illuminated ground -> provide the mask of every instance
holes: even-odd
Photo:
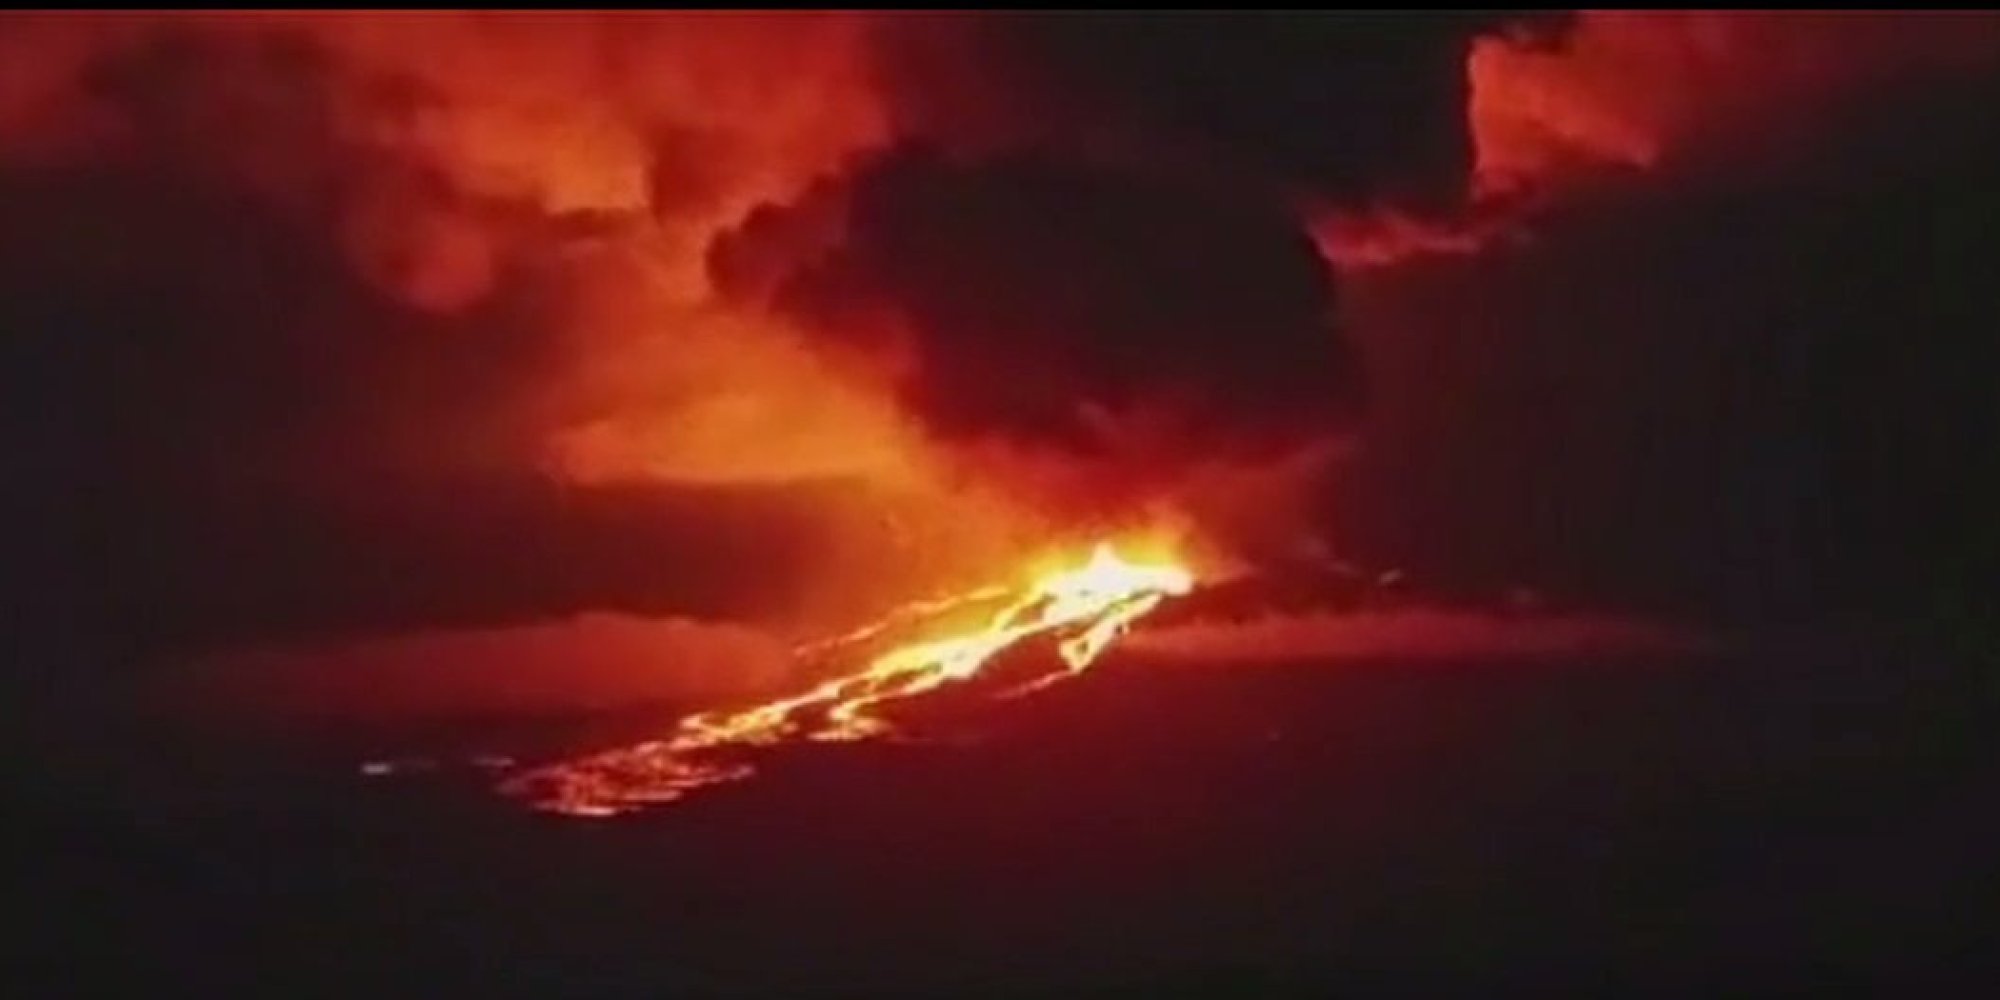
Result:
[[[1884,662],[1717,660],[1149,666],[1129,656],[1032,704],[956,720],[952,731],[984,738],[951,744],[814,747],[771,761],[761,777],[649,815],[608,824],[528,815],[468,780],[361,781],[335,765],[343,746],[155,752],[147,768],[84,769],[76,755],[32,787],[27,858],[68,904],[32,923],[39,971],[72,985],[138,967],[180,984],[408,988],[846,995],[1117,992],[1215,995],[1387,985],[1755,986],[1952,976],[1985,947],[1992,905],[1973,877],[2000,827],[1974,794],[1992,778],[1991,714],[1962,673]],[[620,738],[647,726],[632,722],[483,735],[523,749]],[[105,734],[103,751],[129,752],[129,740]]]

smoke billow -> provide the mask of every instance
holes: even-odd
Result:
[[[912,411],[943,436],[995,434],[1085,452],[1115,446],[1107,421],[1154,406],[1189,425],[1180,456],[1229,446],[1227,431],[1315,436],[1337,425],[1355,394],[1353,366],[1333,324],[1331,275],[1283,206],[1041,160],[1011,159],[959,164],[934,153],[905,150],[870,162],[848,177],[833,207],[812,203],[753,216],[746,228],[716,241],[713,260],[721,288],[765,301],[810,328],[883,358],[909,354],[900,391]],[[802,229],[792,215],[839,218],[845,235],[789,263],[783,238]]]
[[[1993,19],[1981,16],[1263,15],[16,14],[0,19],[0,301],[10,563],[33,604],[23,663],[107,662],[257,635],[522,622],[587,610],[766,619],[824,615],[990,566],[1053,532],[1171,510],[1244,544],[1283,544],[1313,519],[1345,526],[1348,546],[1452,569],[1709,591],[1748,563],[1774,579],[1816,575],[1784,558],[1881,522],[1961,525],[1959,500],[1915,502],[1962,454],[1950,432],[1991,415],[1956,381],[1985,364],[1959,347],[1992,311],[1973,279],[1986,250]],[[1329,519],[1309,511],[1328,457],[1359,438]],[[1870,552],[1897,552],[1897,533],[1860,531]]]
[[[1334,277],[1304,221],[1307,204],[1457,205],[1472,168],[1462,65],[1474,35],[1510,17],[1013,16],[894,19],[878,27],[876,60],[896,140],[826,176],[799,199],[765,205],[710,246],[709,269],[722,293],[807,329],[818,351],[871,373],[947,448],[947,462],[1077,516],[1100,517],[1170,495],[1181,509],[1214,509],[1218,490],[1239,490],[1248,467],[1294,469],[1292,494],[1318,454],[1348,435],[1366,392],[1339,317]],[[1298,524],[1272,507],[1205,530],[1240,537],[1245,522],[1271,533],[1295,532]]]
[[[1324,440],[1351,415],[1358,383],[1335,319],[1333,281],[1291,207],[1295,191],[1348,200],[1448,194],[1469,169],[1460,63],[1482,19],[1050,18],[1028,16],[127,14],[9,16],[0,27],[0,284],[16,566],[37,595],[43,653],[106,659],[266,632],[516,620],[589,608],[755,615],[814,601],[803,577],[897,579],[881,562],[975,563],[1050,516],[1013,513],[1086,486],[1124,505]]]

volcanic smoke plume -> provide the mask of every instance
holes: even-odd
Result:
[[[1279,445],[1338,426],[1353,395],[1354,367],[1335,331],[1331,276],[1298,226],[1278,204],[1027,159],[955,164],[935,154],[904,149],[844,176],[840,191],[815,191],[797,208],[762,210],[711,248],[716,276],[724,291],[765,301],[804,324],[878,355],[910,354],[901,399],[940,436],[996,435],[1088,455],[1117,448],[1115,420],[1148,410],[1188,425],[1163,458],[1223,450],[1262,429]],[[802,217],[838,219],[844,235],[812,240]],[[787,238],[828,250],[801,254],[786,245]]]
[[[1009,575],[1026,554],[1169,527],[1198,551],[1252,561],[1337,548],[1469,586],[1543,581],[1598,600],[1795,609],[1890,578],[1903,594],[1947,555],[1972,579],[1991,549],[1960,546],[1988,495],[1948,485],[1989,455],[1991,408],[1971,383],[1991,368],[1989,283],[1958,281],[1990,257],[1993,17],[1496,13],[1475,15],[233,14],[7,15],[0,22],[0,278],[12,590],[29,596],[16,663],[55,677],[240,644],[443,628],[513,629],[585,612],[742,621],[792,636],[848,625],[912,597]],[[1876,241],[1865,268],[1826,248]]]
[[[162,15],[10,15],[0,29],[0,268],[16,571],[35,584],[38,661],[104,662],[252,634],[521,619],[593,608],[745,615],[815,614],[816,594],[843,580],[899,592],[916,580],[972,572],[1078,515],[1116,519],[1228,468],[1268,465],[1340,434],[1358,378],[1338,327],[1332,276],[1285,199],[1300,184],[1342,198],[1372,198],[1417,175],[1456,182],[1466,167],[1459,65],[1473,24],[1371,20],[1317,22],[1274,63],[1264,51],[1276,22],[1164,19],[1101,63],[1078,54],[1121,31],[1122,19],[570,15]],[[1189,48],[1212,36],[1255,86],[1219,92],[1185,70]],[[1395,56],[1362,69],[1342,55],[1387,39]],[[1292,107],[1306,83],[1345,95],[1310,109]],[[1330,133],[1293,115],[1305,109],[1348,123]]]

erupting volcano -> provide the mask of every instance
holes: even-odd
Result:
[[[1755,993],[1795,972],[1933,993],[1955,961],[1985,957],[2000,752],[2000,392],[2000,13],[1797,11],[152,11],[0,13],[0,510],[12,840],[43,893],[22,893],[29,995],[310,988],[343,995],[768,996],[1348,995],[1407,964],[1411,993]]]
[[[506,781],[504,789],[542,809],[575,816],[609,816],[648,805],[669,803],[699,788],[748,778],[755,769],[741,757],[745,749],[799,741],[853,741],[885,736],[895,730],[885,711],[932,691],[976,678],[1004,651],[1034,638],[1054,639],[1062,667],[1004,687],[1000,697],[1029,693],[1087,670],[1125,629],[1167,600],[1190,592],[1194,574],[1170,558],[1130,561],[1104,542],[1081,564],[1033,575],[1018,587],[992,587],[904,608],[881,622],[813,648],[832,651],[847,649],[894,628],[904,617],[933,618],[962,607],[1002,602],[981,627],[897,646],[800,694],[741,709],[707,712],[684,718],[667,738],[525,772]]]

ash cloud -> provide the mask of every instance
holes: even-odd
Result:
[[[907,333],[915,369],[899,389],[912,409],[945,435],[997,434],[1086,454],[1110,446],[1102,419],[1163,403],[1188,426],[1183,455],[1263,438],[1266,444],[1325,433],[1351,412],[1357,390],[1354,367],[1334,320],[1332,278],[1311,244],[1280,205],[1026,156],[962,164],[930,150],[905,149],[870,162],[818,196],[835,202],[768,210],[711,247],[711,260],[720,288],[762,298],[812,329],[858,342]],[[814,215],[840,218],[845,232],[829,248],[789,262],[786,238]]]
[[[1289,539],[1307,516],[1287,452],[1341,436],[1361,439],[1321,517],[1363,562],[1655,602],[1716,603],[1752,614],[1971,593],[1992,568],[1992,326],[1993,18],[1586,15],[1473,15],[741,15],[8,15],[0,21],[0,310],[10,591],[27,596],[19,663],[100,664],[247,638],[525,622],[592,609],[763,619],[839,594],[861,604],[909,581],[883,568],[1001,537],[995,492],[1033,492],[1026,464],[995,463],[974,492],[928,464],[1028,451],[1119,508],[1150,492],[1199,510],[1187,480],[1220,464],[1227,517]],[[1557,29],[1542,47],[1494,36],[1524,26]],[[1533,194],[1521,202],[1464,201],[1483,187]],[[945,520],[948,542],[899,543]],[[929,507],[896,507],[909,482]]]
[[[1035,15],[894,20],[880,27],[878,61],[900,141],[825,178],[799,200],[766,204],[709,246],[709,270],[723,293],[777,311],[840,352],[889,357],[895,391],[928,428],[950,440],[994,441],[1114,470],[1090,488],[1119,497],[1183,480],[1189,469],[1222,459],[1253,461],[1337,437],[1350,428],[1366,393],[1337,312],[1336,280],[1306,231],[1302,203],[1453,205],[1465,194],[1472,164],[1463,64],[1476,33],[1534,17],[1506,12],[1479,16]]]
[[[1481,19],[1325,19],[1284,27],[1269,18],[690,16],[9,15],[0,27],[0,291],[12,589],[32,595],[23,662],[109,662],[263,635],[529,620],[591,608],[746,617],[813,600],[811,583],[880,560],[906,528],[872,490],[921,445],[948,453],[980,439],[1048,451],[1061,464],[1146,473],[1294,447],[1351,421],[1360,396],[1333,283],[1295,211],[1295,199],[1441,198],[1467,170],[1461,60]],[[893,384],[896,407],[874,406],[841,367],[858,355]],[[692,467],[716,482],[673,482]]]

